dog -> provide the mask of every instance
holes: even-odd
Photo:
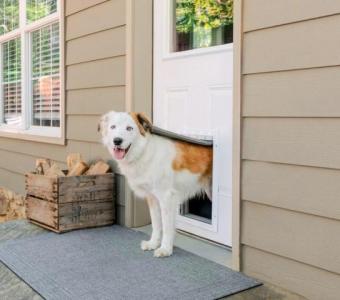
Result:
[[[143,113],[131,113],[110,111],[101,117],[98,129],[101,133],[103,145],[108,149],[123,175],[127,178],[130,187],[138,197],[146,199],[149,207],[152,225],[152,234],[150,240],[141,242],[141,250],[154,250],[154,257],[166,257],[172,255],[175,232],[175,219],[180,204],[198,194],[205,192],[211,200],[212,192],[211,186],[212,178],[212,148],[175,140],[151,133],[152,123]]]

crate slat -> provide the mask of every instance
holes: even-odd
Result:
[[[26,192],[28,195],[43,199],[45,199],[53,202],[57,202],[58,192],[58,181],[57,177],[49,177],[41,175],[29,173],[27,174],[26,175]]]
[[[110,200],[109,201],[101,202],[92,202],[94,201],[87,202],[79,202],[63,204],[60,204],[59,209],[59,216],[62,217],[68,216],[71,217],[78,217],[79,215],[83,215],[95,213],[97,211],[113,210],[114,208],[113,202],[114,201]]]
[[[105,199],[112,199],[114,195],[113,191],[113,187],[112,185],[109,189],[107,186],[94,186],[91,188],[83,188],[79,189],[77,188],[71,189],[66,193],[62,194],[59,194],[59,203],[66,203],[78,201],[95,201]]]
[[[57,229],[58,229],[58,209],[57,204],[53,203],[29,196],[26,198],[27,212],[27,216],[29,219],[33,219],[39,222],[53,227]]]

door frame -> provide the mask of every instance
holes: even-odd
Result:
[[[136,110],[144,111],[152,117],[153,97],[152,99],[153,81],[152,73],[153,65],[153,0],[126,0],[126,111]],[[242,42],[243,38],[242,19],[242,12],[243,0],[234,0],[234,13],[233,44],[234,50],[233,54],[234,58],[233,77],[233,140],[232,151],[233,155],[232,162],[232,232],[232,269],[239,271],[241,268],[241,241],[240,237],[241,219],[241,140],[242,114],[241,100],[242,94]],[[129,227],[135,227],[146,225],[150,220],[148,216],[137,214],[137,201],[133,195],[129,192],[125,192],[125,224]],[[147,98],[141,99],[140,93]],[[146,67],[147,72],[143,71],[143,67]],[[124,190],[129,191],[126,185]],[[144,47],[140,47],[142,41]]]

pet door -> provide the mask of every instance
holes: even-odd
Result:
[[[202,222],[209,224],[212,224],[212,203],[205,193],[201,195],[198,195],[190,199],[181,205],[180,210],[180,215]]]
[[[199,194],[189,199],[180,206],[179,214],[184,217],[191,219],[208,224],[212,224],[212,208],[213,210],[212,202],[209,198],[205,192],[201,193],[203,194]],[[204,135],[189,135],[193,138],[211,142],[214,141],[212,137]]]

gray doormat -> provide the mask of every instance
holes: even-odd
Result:
[[[0,246],[0,260],[45,299],[96,299],[101,300],[116,299],[215,299],[230,295],[260,285],[256,280],[178,248],[174,249],[174,255],[168,258],[153,258],[153,252],[143,252],[140,248],[140,241],[147,238],[146,234],[118,226],[75,231],[59,235],[54,233],[45,233],[32,237],[6,242]]]

